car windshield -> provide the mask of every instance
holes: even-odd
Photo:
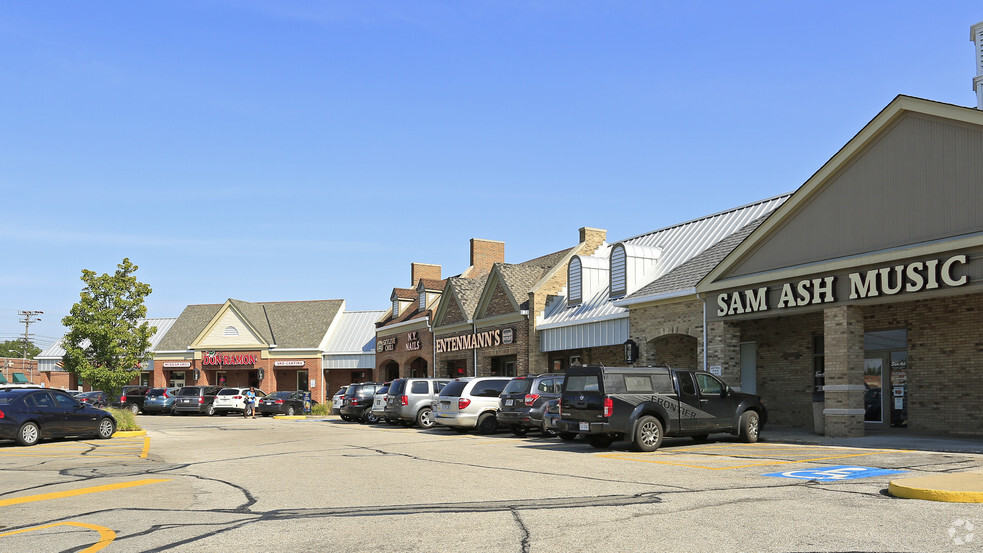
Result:
[[[227,395],[231,396],[232,395],[237,395],[241,393],[240,389],[234,388],[226,388],[221,390],[220,390],[217,395],[225,396]]]
[[[390,388],[389,386],[384,386],[376,390],[375,394],[378,395],[383,395],[387,394]]]
[[[200,396],[200,387],[186,387],[179,390],[178,395],[181,396]]]
[[[146,394],[148,398],[151,397],[163,396],[166,390],[163,388],[154,388],[156,389],[152,389]]]
[[[406,384],[406,379],[396,379],[391,382],[389,389],[393,395],[402,395],[404,391]]]
[[[274,392],[265,397],[268,399],[286,399],[291,396],[292,392],[286,391],[277,391],[279,392]]]
[[[530,391],[532,384],[532,379],[524,378],[516,378],[511,380],[505,388],[503,393],[508,394],[512,393],[517,394],[524,394]]]
[[[564,383],[564,390],[570,392],[599,392],[599,380],[597,375],[586,375],[584,376],[568,376]]]

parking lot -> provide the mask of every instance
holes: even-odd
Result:
[[[0,551],[225,551],[239,547],[253,550],[396,551],[688,551],[696,548],[723,551],[960,551],[980,551],[983,539],[973,540],[971,527],[983,528],[981,506],[899,499],[886,495],[888,480],[900,476],[965,471],[983,466],[980,455],[763,443],[743,444],[727,437],[700,444],[688,439],[668,439],[656,453],[636,453],[619,443],[609,450],[595,449],[582,442],[500,433],[489,436],[384,425],[371,426],[328,420],[276,420],[268,418],[139,416],[147,437],[47,442],[29,449],[0,442],[0,461],[4,466],[0,489]]]

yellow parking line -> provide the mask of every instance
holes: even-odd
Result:
[[[172,479],[145,479],[139,480],[77,489],[58,492],[13,498],[0,500],[0,507],[53,499],[57,499],[62,498],[127,488],[170,481]]]
[[[150,440],[149,436],[144,438],[144,443],[141,451],[140,458],[147,458],[149,452],[150,444]]]
[[[115,539],[116,535],[114,531],[108,528],[96,525],[86,523],[70,522],[63,522],[55,523],[18,530],[0,534],[0,537],[3,537],[62,525],[73,526],[94,530],[98,532],[100,536],[100,540],[91,546],[81,551],[80,553],[93,553],[101,550],[110,544]]]

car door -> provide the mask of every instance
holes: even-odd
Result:
[[[56,409],[63,414],[64,419],[64,430],[67,435],[77,435],[95,431],[93,420],[94,418],[90,410],[85,410],[81,404],[66,394],[51,392],[51,394],[54,399]]]
[[[699,390],[701,410],[709,414],[708,424],[711,430],[727,431],[734,426],[734,416],[736,409],[736,400],[727,392],[727,388],[724,383],[708,373],[697,372],[693,373]]]
[[[46,437],[58,437],[66,435],[65,424],[65,414],[56,406],[54,400],[48,391],[40,391],[29,395],[24,400],[29,412],[36,418],[42,429],[42,435]]]
[[[684,371],[676,371],[674,375],[679,403],[679,423],[681,432],[701,432],[710,430],[709,415],[705,414],[701,408],[700,397],[692,373]]]

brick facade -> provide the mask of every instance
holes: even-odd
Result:
[[[709,351],[710,364],[737,365],[736,373],[726,380],[732,384],[740,382],[739,342],[755,341],[757,352],[756,364],[757,390],[769,408],[769,424],[813,429],[814,339],[823,338],[826,385],[853,387],[825,393],[825,409],[863,410],[864,361],[863,336],[865,332],[900,329],[906,330],[907,350],[907,427],[914,432],[983,435],[983,333],[983,293],[875,305],[835,307],[800,315],[710,324]],[[826,416],[826,434],[832,436],[854,436],[864,433],[863,414],[856,413]]]

